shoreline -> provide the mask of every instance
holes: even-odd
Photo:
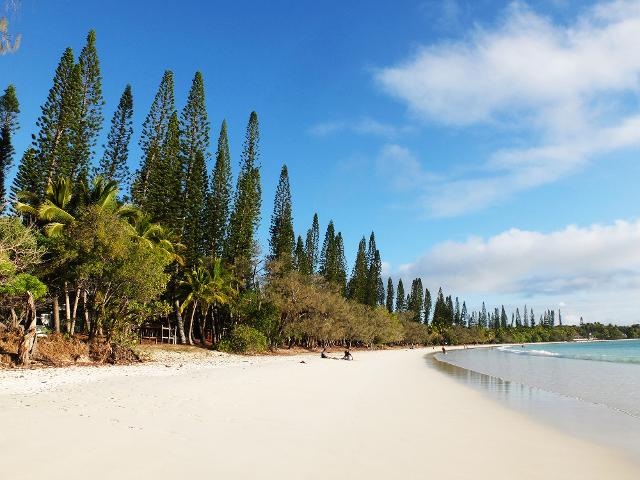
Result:
[[[640,433],[640,417],[637,413],[606,402],[599,399],[585,397],[582,392],[558,390],[549,385],[539,384],[534,376],[530,378],[521,374],[514,377],[513,372],[523,373],[517,363],[500,373],[495,371],[487,370],[487,365],[482,362],[482,357],[476,358],[463,355],[456,361],[435,352],[429,356],[430,366],[466,386],[482,393],[487,397],[507,408],[527,415],[543,424],[598,444],[625,451],[635,463],[640,464],[640,447],[637,443],[637,437]],[[541,359],[551,364],[556,361],[583,362],[569,357],[543,357]],[[605,364],[622,365],[625,369],[627,364],[617,364],[610,361]],[[574,374],[586,375],[583,370]]]
[[[640,474],[640,468],[618,451],[588,442],[540,423],[512,410],[426,365],[424,357],[436,350],[418,349],[356,352],[354,362],[327,362],[314,355],[239,357],[222,354],[208,359],[209,364],[165,366],[161,364],[101,368],[82,367],[65,383],[52,377],[67,377],[74,368],[15,371],[25,376],[9,382],[0,371],[0,422],[9,434],[0,439],[4,473],[15,479],[46,478],[94,478],[184,478],[188,475],[221,475],[225,478],[326,478],[333,470],[352,478],[417,478],[427,473],[445,478],[525,478],[636,479]],[[9,392],[25,382],[36,387],[43,372],[51,374],[43,388]],[[36,441],[45,447],[38,454],[39,462],[33,462],[33,450],[24,447]]]

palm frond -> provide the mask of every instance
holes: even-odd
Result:
[[[57,222],[51,222],[53,223],[48,223],[44,228],[44,232],[47,237],[55,237],[59,236],[63,233],[65,225],[65,224]]]
[[[68,224],[75,220],[74,216],[57,205],[53,204],[50,200],[46,200],[38,209],[38,216],[41,220],[52,222],[50,221]]]

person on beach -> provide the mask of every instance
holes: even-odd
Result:
[[[446,354],[446,350],[444,346],[442,346],[442,353],[445,354]]]
[[[344,360],[353,360],[353,357],[349,351],[350,350],[345,350],[344,355],[342,358]]]

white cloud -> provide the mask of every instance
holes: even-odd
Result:
[[[383,123],[369,117],[364,117],[359,119],[350,121],[343,120],[320,123],[313,126],[308,130],[312,134],[321,137],[344,132],[354,133],[364,135],[374,135],[389,138],[393,138],[407,133],[411,133],[414,129],[410,125],[401,126],[397,126],[387,123]]]
[[[376,167],[378,172],[392,188],[399,190],[412,190],[416,188],[420,188],[424,185],[436,179],[436,177],[425,172],[420,163],[410,150],[397,144],[386,144],[382,148],[380,153],[376,161]]]
[[[546,304],[558,306],[586,315],[597,311],[611,320],[623,320],[636,311],[635,321],[640,320],[640,220],[631,222],[620,220],[612,224],[604,225],[597,224],[582,228],[572,225],[560,230],[549,233],[511,229],[489,238],[472,237],[463,242],[447,242],[436,245],[414,262],[401,266],[395,273],[405,279],[421,277],[430,288],[441,286],[447,291],[466,296],[485,298],[517,299],[519,303],[545,300]]]
[[[436,25],[443,30],[447,30],[459,27],[463,13],[463,9],[460,5],[457,0],[439,0],[437,1],[424,1],[419,7],[420,10],[432,23],[434,18],[436,19]]]
[[[415,114],[431,122],[460,127],[475,125],[496,128],[509,140],[528,143],[523,147],[502,149],[493,153],[480,167],[483,174],[480,178],[455,178],[443,183],[424,187],[424,207],[433,216],[451,216],[486,207],[518,192],[555,181],[574,172],[595,156],[640,144],[640,115],[631,107],[640,97],[640,1],[620,0],[599,5],[588,10],[569,25],[558,25],[519,2],[511,5],[502,23],[494,29],[476,28],[469,38],[458,42],[441,43],[422,48],[408,62],[378,71],[375,78],[387,92],[405,102]]]

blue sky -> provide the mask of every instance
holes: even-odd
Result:
[[[21,104],[20,129],[15,142],[19,155],[27,147],[57,63],[67,45],[79,53],[88,29],[96,28],[108,121],[126,83],[133,86],[135,113],[131,160],[134,169],[139,159],[138,134],[164,69],[175,72],[177,105],[182,108],[194,71],[203,71],[214,143],[223,117],[228,120],[235,168],[249,112],[256,109],[260,117],[264,193],[261,237],[264,241],[280,165],[287,163],[291,177],[296,229],[303,234],[316,210],[323,229],[331,217],[345,236],[348,258],[353,258],[359,238],[374,229],[387,272],[406,281],[421,275],[432,290],[441,285],[467,299],[472,309],[484,298],[490,303],[562,308],[566,320],[636,321],[640,288],[640,224],[638,220],[640,51],[640,1],[578,2],[551,0],[527,3],[483,0],[322,2],[201,2],[51,1],[23,0],[18,12],[10,15],[10,29],[23,35],[20,51],[0,58],[0,88],[15,83]]]

